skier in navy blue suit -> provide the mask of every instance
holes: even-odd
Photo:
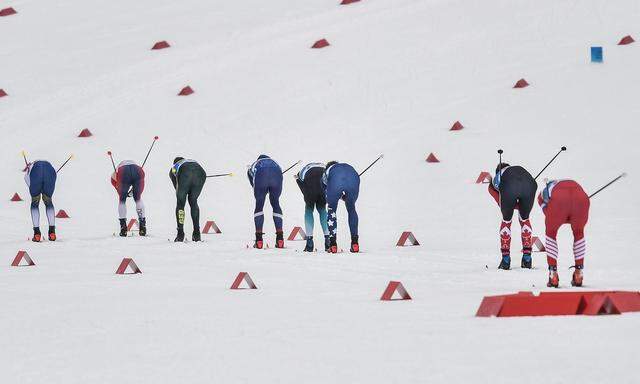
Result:
[[[32,241],[37,242],[41,242],[41,234],[39,226],[40,217],[39,204],[41,199],[43,200],[49,225],[48,236],[49,241],[56,241],[55,224],[55,212],[52,197],[54,193],[57,176],[56,171],[49,161],[37,160],[27,165],[25,180],[28,186],[31,197],[31,212],[34,234]]]
[[[330,237],[330,253],[337,253],[337,243],[336,239],[337,231],[337,206],[340,199],[344,200],[347,208],[349,225],[351,236],[351,246],[350,251],[354,253],[359,252],[358,231],[358,215],[355,206],[359,194],[360,178],[356,170],[349,164],[333,161],[328,163],[322,180],[325,190],[328,207],[328,221],[327,221]]]
[[[260,249],[263,247],[263,234],[264,214],[263,210],[267,194],[269,195],[269,199],[273,210],[273,218],[276,230],[276,248],[284,248],[283,225],[283,216],[279,201],[282,190],[283,178],[281,167],[267,155],[260,155],[256,161],[252,164],[247,173],[250,182],[254,190],[255,204],[254,217],[256,236],[254,247]]]

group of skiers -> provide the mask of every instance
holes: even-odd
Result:
[[[325,251],[337,254],[337,207],[340,200],[345,201],[351,236],[350,252],[359,253],[358,218],[356,207],[360,184],[360,174],[349,164],[332,161],[328,163],[308,163],[294,176],[302,193],[305,205],[306,252],[314,252],[314,209],[318,213],[323,234]],[[545,186],[537,199],[545,215],[546,239],[545,244],[549,272],[548,287],[559,287],[557,268],[558,246],[556,238],[558,230],[563,224],[570,224],[574,235],[574,270],[571,285],[582,286],[584,259],[586,249],[584,230],[588,220],[590,202],[589,197],[578,183],[572,180],[545,180]],[[498,269],[509,270],[511,266],[511,227],[514,213],[517,209],[521,232],[522,249],[521,268],[532,268],[533,229],[529,218],[536,198],[537,183],[530,173],[521,166],[514,166],[500,162],[489,185],[488,190],[500,207],[502,218],[499,231],[501,258]],[[279,200],[283,189],[283,172],[279,164],[267,155],[260,155],[246,172],[255,197],[254,221],[255,227],[255,248],[260,249],[264,248],[264,206],[268,195],[273,213],[273,219],[276,232],[275,248],[284,248],[283,215]],[[207,178],[205,170],[194,160],[176,157],[168,174],[176,192],[176,205],[175,212],[177,228],[176,242],[184,242],[185,203],[189,201],[190,213],[193,224],[192,241],[201,241],[198,199]],[[27,164],[25,180],[32,198],[30,207],[34,233],[32,241],[41,242],[39,202],[43,200],[49,225],[48,234],[49,241],[56,241],[55,214],[52,197],[55,190],[57,172],[48,161],[38,160]],[[147,233],[145,209],[142,199],[145,182],[145,173],[142,167],[132,160],[125,160],[119,163],[111,177],[111,182],[118,195],[118,211],[121,237],[126,237],[128,233],[126,199],[131,196],[135,202],[139,225],[139,234],[144,237]]]
[[[350,251],[354,253],[359,252],[358,234],[358,217],[355,206],[359,193],[360,176],[351,165],[332,161],[326,164],[319,163],[311,163],[304,166],[295,176],[296,181],[303,195],[305,203],[305,230],[307,234],[304,252],[314,252],[314,238],[313,240],[314,222],[313,212],[315,208],[318,212],[325,239],[325,251],[332,253],[338,253],[337,240],[337,218],[336,211],[339,200],[343,199],[346,204],[351,235],[351,244]],[[255,204],[254,214],[255,234],[254,248],[263,249],[263,233],[264,215],[263,208],[268,194],[273,213],[273,218],[276,231],[276,248],[284,248],[283,223],[283,216],[279,201],[283,184],[283,172],[278,163],[266,155],[260,155],[256,161],[248,168],[247,175],[250,183],[254,190]]]
[[[557,232],[562,224],[570,224],[573,232],[574,240],[573,250],[574,254],[574,271],[571,284],[578,287],[582,286],[584,259],[586,249],[584,230],[588,220],[590,202],[589,197],[578,183],[572,180],[545,180],[545,186],[537,199],[545,215],[545,231],[546,237],[545,246],[549,271],[548,286],[557,288],[559,284],[559,278],[557,270],[558,246],[557,241]],[[531,255],[533,243],[532,228],[529,217],[536,199],[537,183],[529,172],[520,166],[511,166],[505,163],[501,163],[497,166],[495,176],[489,184],[488,190],[490,194],[496,201],[501,209],[502,219],[499,232],[502,258],[497,268],[507,270],[511,267],[510,247],[511,243],[511,227],[514,210],[518,210],[521,231],[522,251],[521,268],[532,268],[532,259]]]
[[[340,199],[345,200],[351,233],[351,252],[359,253],[358,234],[358,217],[355,207],[359,192],[360,177],[353,167],[347,164],[333,161],[327,164],[313,163],[307,165],[294,177],[302,192],[306,206],[305,213],[306,245],[304,251],[311,252],[315,250],[313,236],[314,225],[313,214],[314,207],[317,209],[325,238],[325,251],[333,253],[338,253],[336,237],[337,233],[337,206]],[[261,250],[264,246],[263,234],[264,216],[263,209],[268,195],[273,211],[273,218],[276,231],[276,248],[284,248],[283,216],[279,201],[283,186],[283,172],[278,163],[266,155],[260,155],[247,171],[247,175],[254,193],[255,201],[254,219],[255,227],[255,238],[254,247]],[[169,174],[170,179],[176,191],[176,206],[175,211],[177,230],[175,242],[184,242],[185,205],[188,200],[193,224],[192,241],[201,241],[198,199],[207,178],[206,172],[197,161],[177,156],[173,161]],[[128,233],[126,199],[131,196],[135,202],[140,236],[146,236],[147,232],[145,209],[142,197],[145,184],[145,173],[143,167],[132,160],[124,160],[118,164],[111,176],[111,183],[118,195],[118,213],[121,237],[126,237]],[[42,239],[39,224],[39,201],[44,200],[49,224],[49,241],[55,241],[55,213],[52,199],[56,181],[57,174],[50,162],[38,160],[27,164],[25,179],[29,188],[32,199],[31,207],[34,235],[32,240],[39,243]]]

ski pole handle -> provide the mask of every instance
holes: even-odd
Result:
[[[116,172],[116,168],[114,160],[112,156],[112,152],[110,151],[107,152],[107,153],[111,160],[114,171],[115,172]]]
[[[297,165],[302,161],[300,160],[298,160],[298,161],[282,172],[282,174],[284,174]]]
[[[375,160],[358,175],[361,176],[375,164],[381,159],[385,156],[382,154]]]
[[[589,199],[590,199],[597,194],[609,186],[627,175],[626,173],[623,173],[617,177],[599,189],[595,192],[590,195],[589,194]]]
[[[564,145],[560,150],[545,166],[535,177],[534,180],[538,180],[537,179],[547,168],[562,152],[567,150],[567,149]]]
[[[222,174],[217,174],[211,175],[207,175],[206,178],[211,178],[227,176],[232,176],[235,174],[231,173],[226,173]]]
[[[59,173],[62,168],[75,156],[72,153],[69,158],[60,166],[56,172],[57,173]]]
[[[142,167],[143,169],[149,156],[155,144],[155,142],[160,138],[157,136],[155,136],[153,141],[146,155],[142,165]]]

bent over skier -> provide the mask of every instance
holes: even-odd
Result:
[[[283,178],[281,167],[267,155],[260,155],[256,161],[251,165],[247,172],[248,179],[254,191],[255,203],[254,215],[255,233],[255,240],[254,247],[259,249],[263,248],[263,234],[264,214],[263,210],[267,194],[269,195],[269,199],[273,210],[273,218],[276,231],[276,248],[284,248],[283,225],[283,219],[282,210],[280,206],[279,198],[282,192]]]
[[[502,220],[499,232],[502,258],[498,268],[506,270],[510,269],[511,259],[510,255],[511,237],[511,226],[514,210],[518,209],[521,230],[522,248],[523,254],[521,264],[521,268],[532,268],[532,227],[529,218],[535,199],[537,184],[529,172],[521,166],[511,166],[506,163],[500,163],[496,169],[496,174],[488,188],[489,192],[499,205],[502,215]]]
[[[338,203],[340,199],[344,200],[348,214],[348,219],[351,236],[351,246],[350,250],[353,254],[359,252],[358,224],[359,220],[355,205],[359,195],[360,177],[356,170],[349,164],[330,161],[327,165],[322,181],[324,186],[328,205],[328,226],[330,238],[330,253],[337,253],[337,217],[336,213]]]
[[[538,201],[545,215],[545,228],[546,240],[545,245],[549,270],[548,287],[559,287],[559,277],[557,271],[558,245],[556,240],[558,229],[564,224],[570,224],[574,236],[573,250],[575,263],[573,276],[571,282],[572,286],[582,286],[583,278],[584,257],[586,252],[586,244],[584,234],[584,229],[588,221],[590,202],[588,195],[578,183],[572,180],[553,180],[548,182],[538,197]]]
[[[117,166],[116,170],[111,177],[111,183],[117,191],[119,200],[118,209],[120,229],[120,237],[127,237],[127,224],[126,220],[127,216],[126,200],[130,193],[136,203],[136,211],[138,216],[139,226],[139,232],[140,236],[146,236],[146,221],[144,204],[141,197],[144,190],[145,176],[144,170],[138,164],[131,160],[124,160]]]
[[[25,180],[31,196],[31,204],[30,209],[34,233],[32,242],[41,242],[41,234],[39,226],[40,216],[39,205],[41,198],[44,204],[49,227],[48,230],[48,237],[49,241],[54,241],[57,239],[55,229],[55,211],[52,199],[55,189],[57,174],[55,168],[47,161],[41,160],[37,160],[28,164],[26,169]]]
[[[193,228],[192,240],[197,242],[201,240],[201,235],[199,221],[199,213],[198,198],[202,190],[206,180],[206,172],[195,160],[185,159],[182,157],[176,157],[173,162],[173,165],[170,171],[169,176],[176,191],[176,208],[175,212],[177,225],[177,235],[174,242],[183,242],[185,236],[184,229],[185,213],[184,209],[188,197]]]
[[[321,163],[310,163],[303,167],[295,176],[296,181],[304,197],[305,205],[305,231],[307,235],[306,240],[305,252],[313,252],[314,248],[313,234],[314,228],[314,218],[313,216],[314,208],[318,211],[320,222],[325,238],[325,251],[329,252],[330,248],[329,230],[328,232],[327,219],[326,198],[322,182],[322,178],[325,171],[325,165]]]

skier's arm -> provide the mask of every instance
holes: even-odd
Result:
[[[174,168],[172,168],[169,173],[169,176],[175,190],[177,187],[177,179],[175,174],[174,173]]]
[[[500,203],[500,195],[498,190],[496,189],[495,188],[492,182],[488,184],[488,191],[489,193],[494,199],[499,206]]]
[[[251,167],[247,172],[247,176],[252,187],[253,187],[253,175],[251,171]]]

